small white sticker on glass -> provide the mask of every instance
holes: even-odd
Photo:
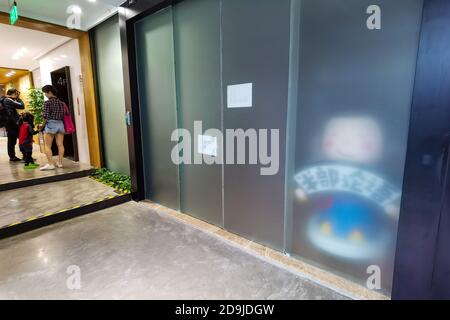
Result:
[[[198,138],[198,153],[207,155],[217,157],[217,151],[218,147],[217,142],[217,137],[210,136],[204,135],[199,135]]]
[[[230,85],[227,89],[227,104],[228,108],[248,108],[253,106],[253,83],[245,83],[247,84]]]

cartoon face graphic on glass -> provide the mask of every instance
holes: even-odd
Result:
[[[330,120],[326,127],[323,142],[323,148],[325,153],[329,160],[340,160],[349,161],[361,164],[371,164],[375,163],[380,159],[382,154],[383,140],[381,131],[377,123],[370,118],[362,117],[360,118],[337,118]]]

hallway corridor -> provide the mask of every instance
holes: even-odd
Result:
[[[144,204],[131,202],[119,206],[11,238],[0,241],[0,299],[195,299],[345,299],[341,295],[251,255],[215,237],[166,216],[160,215]],[[67,280],[70,276],[67,272],[70,266],[79,267],[82,287],[78,290],[68,290]]]

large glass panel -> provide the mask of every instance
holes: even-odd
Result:
[[[111,170],[126,174],[130,174],[129,166],[128,145],[126,124],[124,120],[125,106],[125,102],[123,84],[123,75],[119,23],[118,16],[116,15],[94,29],[95,44],[95,50],[98,85],[99,107],[100,107],[102,136],[105,165]]]
[[[338,1],[332,0],[301,1],[299,37],[296,41],[299,46],[298,106],[293,178],[291,223],[288,227],[288,247],[293,253],[365,284],[370,275],[380,275],[381,287],[385,292],[390,293],[392,281],[396,239],[405,161],[407,138],[420,28],[422,0],[373,1],[357,0]],[[377,279],[373,279],[372,284],[377,285]]]
[[[156,202],[175,209],[179,209],[178,182],[178,167],[172,162],[171,153],[173,146],[170,138],[177,125],[175,79],[172,14],[172,8],[170,7],[143,19],[135,25],[139,95],[141,115],[146,197]]]
[[[283,141],[286,134],[287,102],[289,66],[290,20],[290,0],[224,0],[222,4],[223,74],[224,110],[224,129],[234,130],[239,129],[250,130],[245,149],[247,153],[254,148],[257,143],[260,153],[264,145],[268,147],[269,165],[255,165],[250,162],[250,156],[246,154],[245,164],[228,164],[224,166],[224,195],[225,227],[231,231],[276,249],[283,250],[284,226],[284,217],[285,145]],[[231,86],[244,92],[243,97],[249,96],[252,103],[243,103],[243,108],[236,108],[228,96],[231,91]],[[278,139],[271,140],[272,130],[278,130],[280,139],[279,150],[275,146]],[[260,167],[270,167],[270,175],[262,175]],[[268,134],[265,138],[259,130],[267,130]],[[254,137],[259,134],[258,141]],[[253,139],[250,132],[254,132]]]
[[[214,224],[223,225],[222,206],[222,167],[221,163],[209,165],[204,162],[195,165],[192,160],[206,156],[221,156],[217,151],[207,152],[198,146],[199,137],[205,136],[220,139],[220,135],[216,133],[208,133],[207,129],[222,129],[221,112],[221,82],[220,67],[221,63],[220,46],[220,0],[191,0],[182,2],[173,7],[176,76],[177,82],[178,112],[179,127],[190,131],[191,137],[191,164],[183,164],[180,169],[180,184],[181,210]],[[201,130],[197,132],[194,128],[195,121]]]

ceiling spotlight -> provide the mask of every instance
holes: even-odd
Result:
[[[23,57],[28,51],[28,49],[23,47],[21,49],[16,52],[13,56],[13,60],[17,60]]]
[[[97,1],[95,0],[88,0],[88,2],[95,3]]]

